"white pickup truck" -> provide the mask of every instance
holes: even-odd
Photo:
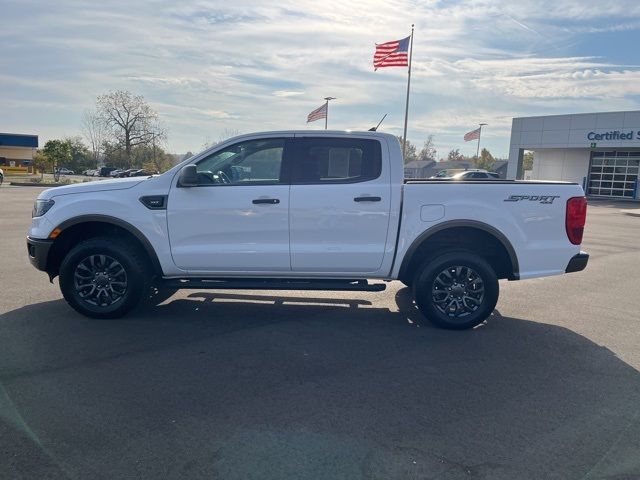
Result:
[[[234,289],[383,291],[386,281],[399,280],[412,288],[416,304],[424,315],[438,326],[453,329],[471,328],[485,320],[495,308],[499,291],[498,279],[520,280],[583,270],[589,257],[580,250],[587,205],[581,186],[572,183],[493,180],[404,180],[402,151],[396,137],[381,132],[285,131],[237,136],[194,156],[161,175],[84,183],[45,190],[36,199],[27,244],[31,264],[59,281],[64,298],[77,312],[96,318],[120,317],[140,303],[161,302],[178,289]]]

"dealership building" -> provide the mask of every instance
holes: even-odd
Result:
[[[640,200],[639,176],[640,158],[640,111],[593,113],[513,118],[507,174],[510,179],[566,180],[582,184],[588,196]],[[524,151],[534,151],[533,170],[525,172],[523,166]]]
[[[5,174],[16,173],[33,173],[33,156],[38,146],[38,135],[4,133],[0,133],[0,168],[2,168]]]

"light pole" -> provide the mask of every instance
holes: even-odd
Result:
[[[480,139],[481,135],[482,127],[487,125],[489,125],[485,123],[481,123],[479,124],[478,141],[477,146],[476,161],[479,161],[479,155]]]
[[[327,130],[328,124],[328,117],[329,105],[329,101],[332,100],[336,99],[336,97],[330,97],[330,96],[324,98],[326,102],[326,106],[325,125],[325,130]]]

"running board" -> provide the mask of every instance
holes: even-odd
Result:
[[[337,291],[361,291],[378,292],[386,289],[386,285],[381,283],[377,284],[370,284],[365,280],[320,280],[298,279],[164,279],[163,286],[167,288],[188,289],[238,289],[261,290],[304,290]]]

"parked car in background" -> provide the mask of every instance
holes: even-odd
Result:
[[[464,169],[443,169],[445,170],[441,170],[434,175],[428,178],[435,179],[444,178],[453,176],[454,174],[459,173],[465,171]]]
[[[75,175],[75,173],[73,170],[63,167],[59,167],[57,170],[57,172],[63,175]]]
[[[470,170],[458,173],[457,173],[450,177],[442,177],[445,178],[450,178],[454,180],[500,180],[500,175],[494,172],[489,172],[482,170]]]
[[[140,169],[131,173],[131,174],[128,176],[133,177],[150,176],[154,174],[154,173],[144,169]]]
[[[124,170],[119,173],[118,178],[121,178],[130,177],[132,172],[138,171],[140,169],[126,169],[128,170]]]
[[[119,174],[122,170],[120,169],[116,169],[111,172],[110,172],[109,176],[113,178],[117,178]]]
[[[114,167],[110,167],[104,166],[99,169],[99,176],[104,177],[109,177],[111,172],[117,169]]]

